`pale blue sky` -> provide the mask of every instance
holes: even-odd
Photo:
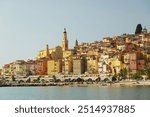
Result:
[[[69,46],[73,48],[76,38],[81,42],[90,42],[102,39],[102,37],[108,36],[119,35],[125,33],[134,33],[136,25],[140,23],[145,26],[150,30],[150,0],[0,0],[0,66],[15,60],[19,59],[23,59],[25,60],[30,59],[34,59],[37,54],[39,50],[44,49],[46,44],[48,43],[50,47],[54,47],[57,45],[61,45],[62,37],[62,33],[65,26],[67,29],[69,41]]]

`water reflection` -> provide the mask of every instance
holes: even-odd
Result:
[[[107,87],[1,87],[0,90],[0,99],[13,100],[109,100],[142,100],[149,100],[150,98],[150,92],[149,94],[150,87],[123,87],[119,88]]]

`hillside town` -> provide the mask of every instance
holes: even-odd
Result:
[[[39,51],[37,55],[34,60],[17,60],[13,62],[4,65],[0,71],[1,77],[6,78],[22,78],[35,77],[37,76],[43,78],[58,78],[60,79],[66,77],[74,78],[83,77],[89,77],[94,79],[99,78],[103,80],[107,78],[112,81],[112,80],[131,79],[150,79],[150,33],[145,27],[140,29],[140,32],[137,28],[135,34],[124,34],[117,36],[109,37],[105,37],[97,41],[90,43],[83,42],[83,43],[78,42],[78,40],[75,40],[74,48],[69,48],[69,40],[67,36],[67,31],[68,30],[64,29],[62,40],[62,45],[54,48],[50,48],[48,44],[46,44],[45,49]],[[136,27],[138,28],[140,24]]]

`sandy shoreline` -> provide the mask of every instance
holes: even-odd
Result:
[[[134,81],[129,81],[131,82],[125,82],[111,83],[102,83],[98,84],[100,83],[96,84],[97,83],[91,84],[76,84],[70,85],[68,86],[77,87],[129,87],[144,86],[149,86],[150,88],[150,81],[136,81],[138,82]]]
[[[122,82],[116,83],[109,85],[112,87],[130,87],[143,86],[150,86],[150,81],[134,81],[132,82]]]

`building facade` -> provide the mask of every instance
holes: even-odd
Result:
[[[56,75],[62,73],[62,60],[48,60],[47,65],[47,74],[50,75]]]
[[[86,71],[86,60],[82,58],[74,58],[73,61],[73,74],[77,75],[84,74]]]

